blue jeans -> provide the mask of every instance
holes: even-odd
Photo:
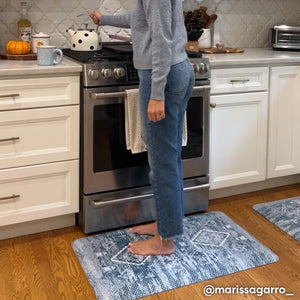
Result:
[[[171,239],[182,234],[183,230],[184,205],[183,200],[183,184],[181,158],[182,140],[183,120],[188,101],[191,95],[194,84],[194,72],[188,60],[182,62],[172,66],[168,75],[165,93],[165,119],[157,122],[149,121],[147,114],[148,104],[150,99],[151,89],[151,70],[139,70],[138,73],[140,81],[139,87],[140,109],[142,128],[142,137],[147,147],[150,170],[150,178],[156,206],[156,217],[158,229],[158,234],[165,239]]]

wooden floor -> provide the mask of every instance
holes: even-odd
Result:
[[[282,199],[296,196],[300,196],[300,184],[267,190],[219,199],[210,201],[209,211],[221,211],[225,213],[279,256],[279,261],[276,263],[244,271],[195,284],[143,298],[143,300],[192,300],[207,299],[203,292],[205,286],[210,285],[218,287],[284,287],[286,291],[294,294],[294,296],[287,296],[279,294],[266,295],[261,297],[251,294],[233,294],[213,295],[210,299],[300,299],[300,250],[299,243],[266,220],[251,208],[254,204]],[[93,291],[70,245],[73,240],[85,236],[78,227],[70,227],[64,229],[0,241],[0,300],[38,300],[49,299],[54,300],[67,299],[96,300]]]

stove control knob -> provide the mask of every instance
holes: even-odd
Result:
[[[103,78],[104,79],[108,79],[112,77],[113,73],[111,69],[102,69],[101,71],[101,75]]]
[[[193,63],[191,64],[193,68],[195,74],[200,72],[200,67],[199,63]]]
[[[200,71],[199,69],[200,73],[204,73],[207,72],[207,65],[206,64],[202,62],[202,63],[199,64]]]
[[[99,70],[92,69],[88,71],[88,75],[89,79],[93,80],[97,80],[99,78],[100,74]]]
[[[119,79],[124,77],[125,75],[125,69],[123,68],[115,68],[113,72],[114,72],[114,75],[116,79]]]

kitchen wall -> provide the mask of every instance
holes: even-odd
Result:
[[[202,6],[208,7],[208,14],[215,13],[219,16],[214,29],[217,40],[224,43],[227,47],[268,47],[268,29],[275,24],[300,24],[300,0],[184,0],[183,3],[184,10],[193,10]],[[118,14],[130,9],[136,0],[91,0],[87,1],[79,0],[27,0],[29,8],[28,16],[32,23],[34,32],[43,32],[51,35],[51,44],[61,47],[68,47],[68,36],[65,30],[74,23],[76,27],[87,21],[90,27],[94,27],[93,23],[86,17],[75,17],[79,14],[89,10],[100,9],[101,13],[114,14]],[[0,51],[3,51],[8,40],[17,38],[17,28],[16,23],[20,16],[21,0],[0,0]],[[128,34],[130,31],[106,26],[100,29],[103,41],[109,40],[108,33]]]

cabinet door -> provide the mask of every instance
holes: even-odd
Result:
[[[211,109],[210,122],[210,181],[211,189],[220,188],[264,180],[266,175],[266,156],[267,134],[267,103],[268,99],[267,92],[259,92],[255,93],[233,94],[211,96],[211,102],[215,104],[215,108]]]
[[[291,66],[289,67],[272,67],[271,70],[270,95],[270,107],[269,130],[268,163],[268,178],[290,175],[300,173],[300,66]]]

